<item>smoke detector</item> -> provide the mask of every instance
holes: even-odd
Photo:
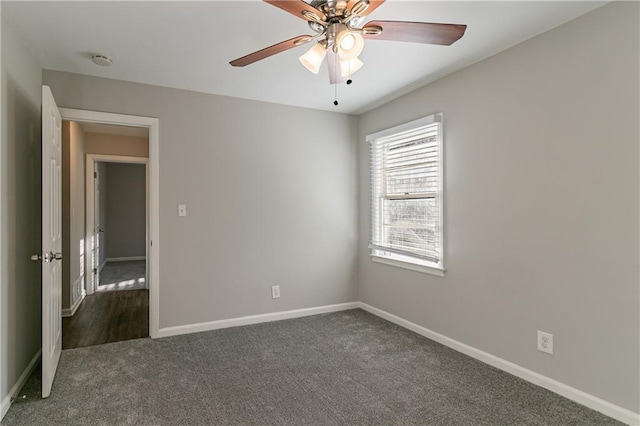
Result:
[[[112,65],[112,60],[109,56],[98,54],[96,54],[92,56],[92,62],[98,65],[103,66],[108,66]]]

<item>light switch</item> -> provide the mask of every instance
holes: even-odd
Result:
[[[186,205],[182,204],[180,205],[178,205],[178,215],[181,217],[187,216]]]

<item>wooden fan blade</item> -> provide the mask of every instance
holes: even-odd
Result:
[[[417,22],[393,21],[371,21],[362,28],[378,26],[382,28],[382,32],[377,35],[367,34],[363,34],[364,38],[371,39],[397,41],[443,45],[449,46],[461,38],[464,34],[466,29],[466,25],[458,24],[448,24]]]
[[[312,39],[312,36],[306,35],[301,35],[285,41],[281,42],[234,60],[230,62],[231,65],[237,67],[243,67],[273,55],[277,54],[306,43]]]
[[[369,0],[369,5],[367,9],[363,12],[358,15],[361,16],[366,16],[368,15],[376,9],[383,3],[386,1],[384,0]],[[347,10],[352,10],[353,6],[360,0],[349,0],[347,6]]]
[[[341,71],[340,65],[336,54],[331,49],[327,49],[327,64],[329,73],[330,84],[336,84],[341,83],[347,80],[347,77],[343,77]]]
[[[262,0],[267,3],[277,7],[290,13],[304,20],[309,21],[303,14],[303,10],[304,11],[315,14],[319,19],[324,20],[325,16],[323,12],[313,7],[301,0]]]

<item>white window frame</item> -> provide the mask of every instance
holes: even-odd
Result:
[[[380,139],[416,129],[435,123],[439,123],[438,140],[438,186],[437,193],[439,212],[439,263],[431,261],[382,250],[372,245],[369,246],[372,261],[411,270],[443,277],[446,270],[444,262],[444,248],[445,244],[444,225],[444,176],[443,117],[443,113],[437,113],[422,118],[368,135],[366,138],[370,151],[373,144]],[[371,188],[370,201],[371,225],[370,242],[375,234],[376,221],[375,200],[374,176],[376,172],[372,163],[370,169]]]

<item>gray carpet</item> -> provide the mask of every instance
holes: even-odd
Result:
[[[343,312],[154,340],[142,339],[63,351],[52,393],[48,399],[41,401],[35,393],[14,404],[2,423],[7,425],[42,425],[61,424],[84,425],[123,424],[193,425],[477,425],[601,425],[618,423],[600,414],[360,310]],[[27,393],[39,388],[38,377],[34,375],[29,381]]]
[[[100,281],[97,291],[103,291],[131,290],[140,289],[146,289],[145,279],[146,275],[146,260],[140,261],[127,261],[109,262],[105,265],[100,274]]]

